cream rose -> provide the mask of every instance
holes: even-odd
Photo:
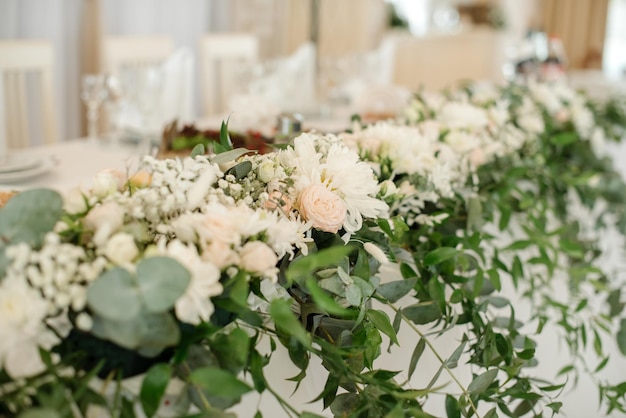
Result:
[[[298,201],[299,212],[304,219],[311,222],[315,228],[328,232],[335,233],[341,228],[346,218],[347,213],[347,209],[345,204],[341,198],[327,189],[327,188],[320,184],[315,184],[309,186],[301,192]]]
[[[117,170],[108,169],[100,172],[94,177],[92,184],[92,193],[99,198],[103,198],[108,196],[123,188],[126,182],[126,178],[123,173]]]
[[[122,232],[114,235],[109,239],[105,246],[104,253],[105,256],[116,265],[123,265],[132,261],[138,254],[138,250],[132,235]]]
[[[86,198],[83,191],[79,188],[74,188],[65,194],[63,198],[64,202],[64,209],[70,214],[79,214],[85,212],[87,209],[87,205]]]
[[[237,253],[231,249],[230,245],[220,241],[214,241],[204,247],[203,246],[202,259],[210,262],[221,270],[225,269],[227,267],[238,263],[239,257]]]
[[[242,248],[239,253],[241,261],[241,267],[249,272],[264,275],[274,275],[275,267],[278,261],[278,258],[275,252],[265,243],[258,241],[252,241],[246,243]]]
[[[84,223],[87,228],[93,230],[95,233],[93,240],[97,246],[101,246],[105,244],[107,239],[122,226],[124,217],[124,209],[116,203],[112,202],[108,202],[95,207],[88,213],[84,219]]]

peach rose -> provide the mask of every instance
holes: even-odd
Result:
[[[252,273],[263,274],[272,274],[278,261],[278,258],[275,252],[265,243],[258,241],[252,241],[246,243],[241,249],[239,253],[241,260],[241,266],[246,270]]]
[[[303,190],[298,199],[300,213],[304,220],[312,222],[314,227],[326,232],[336,233],[342,226],[345,220],[347,213],[347,209],[345,204],[341,198],[320,184],[315,184],[309,186]]]

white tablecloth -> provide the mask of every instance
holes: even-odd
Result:
[[[43,159],[53,158],[57,163],[47,171],[36,176],[18,180],[4,181],[0,176],[0,189],[16,189],[20,190],[38,187],[51,188],[60,191],[65,191],[77,186],[89,185],[93,176],[101,170],[111,168],[122,170],[131,169],[136,166],[140,154],[137,146],[133,144],[124,144],[101,141],[94,141],[83,139],[78,139],[50,145],[36,147],[10,152],[18,154],[28,154]]]

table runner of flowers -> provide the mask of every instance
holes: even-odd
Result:
[[[599,244],[604,230],[626,231],[626,186],[603,152],[605,141],[622,139],[626,118],[626,105],[620,97],[599,105],[561,83],[502,86],[475,84],[443,93],[417,93],[401,117],[368,125],[358,124],[343,134],[302,133],[289,144],[264,155],[232,147],[224,125],[220,141],[207,156],[197,148],[189,157],[160,160],[145,156],[138,171],[127,173],[110,170],[96,174],[89,189],[74,189],[62,196],[48,189],[21,191],[0,212],[0,417],[162,416],[231,417],[228,409],[252,391],[275,397],[287,416],[316,417],[329,411],[305,411],[289,402],[289,395],[275,391],[266,377],[279,344],[301,372],[292,378],[295,391],[316,357],[329,373],[317,399],[336,417],[428,417],[432,393],[444,393],[447,417],[549,416],[563,408],[558,396],[579,374],[594,374],[612,363],[601,344],[606,333],[626,356],[626,320],[620,282],[605,270]],[[569,363],[552,382],[534,377],[536,336],[548,323],[555,324],[570,352]],[[397,350],[399,333],[412,333],[414,347],[403,371],[384,370],[376,362],[382,350]],[[626,382],[597,382],[603,410],[626,412]],[[433,352],[440,368],[425,388],[411,384],[425,351]],[[534,307],[525,325],[520,321],[504,289],[513,289]],[[457,347],[437,347],[436,336],[455,330],[461,334]],[[471,364],[473,378],[466,382],[454,373],[460,359]],[[567,292],[555,294],[556,281],[567,281]],[[580,353],[591,344],[597,357],[591,360]],[[142,382],[134,392],[124,383],[136,377]],[[269,341],[270,351],[259,349],[261,340]]]

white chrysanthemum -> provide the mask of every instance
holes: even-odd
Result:
[[[472,130],[478,130],[482,129],[488,125],[489,121],[486,111],[481,108],[468,103],[454,102],[444,104],[437,116],[437,120],[449,128],[454,129],[462,128]]]
[[[183,244],[181,241],[175,240],[169,243],[165,246],[161,243],[161,250],[162,254],[173,258],[183,265],[189,272],[191,276],[191,280],[184,294],[176,301],[175,308],[177,318],[184,322],[192,324],[198,324],[203,321],[208,321],[214,311],[214,307],[210,299],[212,296],[216,296],[222,293],[223,288],[220,282],[220,272],[218,268],[212,264],[201,259],[195,246],[191,244]]]
[[[293,177],[296,196],[310,186],[316,184],[321,184],[340,197],[344,202],[347,209],[347,215],[343,227],[349,233],[355,232],[361,228],[363,217],[370,217],[374,218],[387,216],[388,205],[374,197],[378,194],[378,183],[371,168],[367,163],[360,160],[358,155],[339,142],[339,138],[332,136],[323,137],[310,134],[303,134],[295,139],[293,148],[282,151],[279,156],[279,161],[285,166],[293,170]]]

